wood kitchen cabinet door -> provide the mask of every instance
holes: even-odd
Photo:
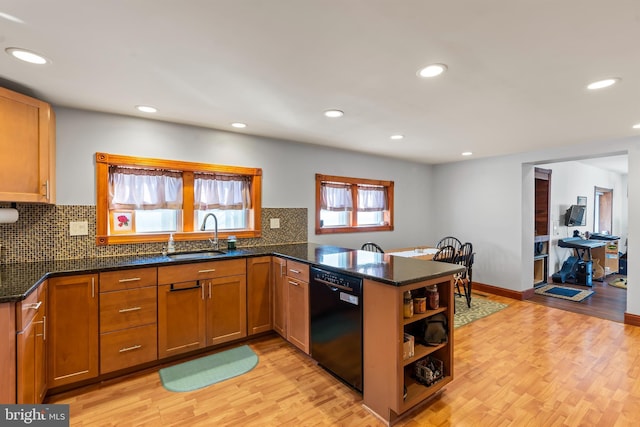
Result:
[[[287,298],[288,302],[287,319],[287,340],[306,353],[310,354],[309,313],[309,284],[304,281],[289,277],[287,279]]]
[[[43,402],[47,389],[46,366],[46,314],[46,291],[44,292],[36,292],[43,294],[38,299],[40,304],[33,308],[36,312],[35,316],[31,319],[21,331],[17,333],[17,404],[39,404]]]
[[[247,336],[246,293],[246,277],[242,276],[230,276],[205,280],[206,286],[205,290],[206,300],[206,316],[207,346],[214,345],[242,338]]]
[[[17,392],[16,400],[18,404],[41,404],[47,391],[46,372],[46,351],[45,344],[47,299],[47,281],[41,284],[24,299],[16,304],[16,328],[18,332],[16,336],[17,350],[17,382],[16,386]]]
[[[0,201],[51,203],[55,203],[55,118],[54,113],[50,105],[44,102],[9,90],[4,88],[0,88]]]
[[[272,329],[272,309],[271,286],[271,256],[265,257],[247,258],[247,334],[251,335],[269,331]]]
[[[15,305],[12,301],[7,303],[0,303],[0,342],[2,342],[0,349],[0,384],[3,384],[0,388],[0,404],[16,404],[16,343],[15,314]]]
[[[98,275],[94,274],[69,276],[49,278],[48,307],[49,318],[47,332],[48,386],[52,388],[96,377],[99,371],[98,290]]]
[[[287,321],[286,317],[287,307],[286,268],[287,261],[285,259],[277,257],[272,257],[272,286],[273,308],[272,312],[273,322],[273,330],[286,339],[287,335]]]
[[[158,285],[158,357],[163,358],[205,347],[206,343],[205,314],[205,298],[204,289],[198,281],[191,281],[164,285]]]

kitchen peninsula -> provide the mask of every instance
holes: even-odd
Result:
[[[154,333],[151,353],[140,358],[137,346],[121,345],[127,350],[121,361],[112,361],[108,349],[109,338],[134,336],[135,331],[145,331],[144,337],[149,337],[151,331],[157,331],[157,348],[163,339],[168,343],[171,330],[162,325],[160,288],[163,283],[190,283],[197,301],[205,294],[204,287],[208,282],[209,290],[219,282],[231,289],[239,289],[239,309],[231,314],[239,319],[233,334],[223,331],[209,339],[216,327],[199,328],[208,337],[200,347],[181,347],[175,354],[191,355],[220,343],[246,340],[255,331],[279,330],[275,327],[278,314],[277,265],[317,266],[363,279],[363,367],[364,377],[363,404],[390,424],[405,412],[425,401],[453,379],[453,348],[451,327],[448,342],[431,347],[416,344],[415,355],[403,358],[403,333],[417,331],[426,318],[443,312],[450,321],[453,315],[452,275],[463,269],[456,265],[378,254],[332,246],[309,243],[241,248],[202,258],[175,259],[160,254],[8,264],[0,268],[0,304],[15,305],[16,319],[22,319],[38,305],[41,296],[45,310],[48,303],[51,337],[43,348],[48,362],[48,373],[45,382],[52,393],[110,378],[158,363],[172,353],[158,354]],[[64,370],[56,364],[55,334],[58,328],[55,305],[60,305],[67,311],[86,310],[87,317],[96,323],[95,333],[86,336],[87,342],[93,342],[93,350],[87,352],[83,361],[89,366],[82,375],[56,373]],[[107,293],[132,295],[149,291],[158,314],[138,323],[103,331],[105,322],[102,313]],[[420,291],[434,285],[438,288],[440,307],[404,320],[402,312],[402,298],[405,291]],[[422,385],[412,377],[416,362],[433,356],[442,362],[443,378],[431,386]],[[53,291],[57,283],[63,283],[61,289],[84,286],[86,297],[97,300],[92,308],[69,305],[62,297],[66,294]],[[21,383],[26,377],[31,385],[33,374],[21,375],[25,368],[20,366],[21,334],[29,320],[17,321],[18,342],[17,395],[27,387]],[[266,327],[252,328],[245,320],[255,318],[260,301],[251,301],[262,294],[269,310]],[[202,279],[198,273],[216,270],[221,279]],[[173,277],[174,272],[193,271],[190,276],[180,280]],[[173,293],[185,296],[190,290],[183,287],[184,291]],[[264,285],[261,292],[255,285],[259,282]],[[298,282],[304,284],[306,277],[298,277]],[[136,278],[128,278],[127,273],[135,273]],[[308,312],[304,327],[308,330]],[[261,268],[254,272],[250,266]]]

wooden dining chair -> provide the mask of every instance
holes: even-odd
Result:
[[[450,245],[445,245],[438,249],[438,252],[435,253],[433,257],[433,261],[437,261],[451,263],[455,263],[456,261],[457,251],[455,247]]]
[[[443,238],[436,244],[436,248],[440,249],[441,248],[445,246],[452,246],[456,249],[454,250],[459,250],[462,245],[461,241],[457,238],[452,236],[447,236]]]
[[[375,243],[371,242],[367,242],[362,245],[361,250],[363,250],[373,252],[384,253],[384,251],[380,246]]]
[[[456,258],[455,263],[462,265],[465,269],[463,272],[459,273],[454,276],[454,284],[457,297],[458,296],[464,296],[468,307],[471,307],[472,270],[474,259],[473,245],[469,242],[466,242],[459,248]]]

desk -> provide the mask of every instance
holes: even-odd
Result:
[[[415,247],[405,248],[386,250],[385,253],[390,255],[425,260],[432,260],[434,255],[439,250],[432,247],[424,246]]]

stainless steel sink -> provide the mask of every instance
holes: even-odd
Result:
[[[219,250],[207,250],[203,251],[181,252],[172,253],[168,253],[166,256],[172,259],[177,260],[200,259],[204,259],[208,258],[217,257],[226,254],[226,252]]]

